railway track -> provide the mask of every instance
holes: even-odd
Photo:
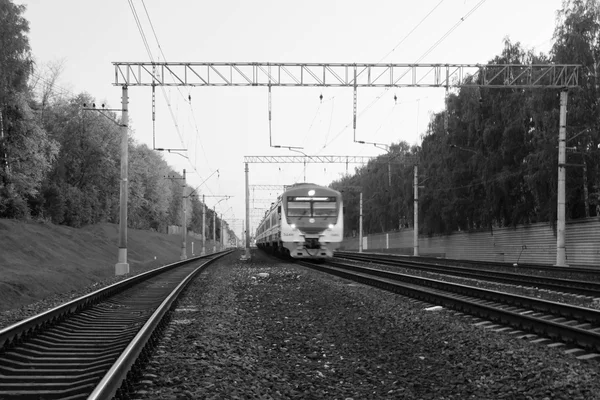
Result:
[[[437,257],[404,255],[391,253],[363,252],[336,250],[334,256],[344,257],[350,255],[375,256],[383,259],[416,261],[439,265],[450,266],[460,266],[475,269],[479,269],[483,267],[492,270],[502,270],[516,272],[530,272],[534,273],[542,271],[546,274],[551,274],[560,276],[571,275],[581,275],[587,277],[591,276],[600,278],[600,267],[594,267],[572,266],[566,267],[542,264],[522,263],[514,263],[494,261],[485,261],[461,259],[450,259]]]
[[[116,397],[126,397],[131,388],[131,378],[136,379],[142,365],[147,360],[160,332],[167,322],[165,317],[189,282],[208,265],[232,251],[227,251],[172,264],[125,280],[8,327],[0,331],[0,399],[104,399]]]
[[[600,311],[574,306],[468,286],[362,266],[329,261],[324,264],[317,264],[306,262],[298,262],[302,265],[331,274],[397,293],[429,303],[438,305],[527,332],[578,347],[592,353],[600,353]]]
[[[564,293],[569,293],[600,298],[600,284],[597,279],[600,271],[587,269],[576,269],[575,273],[580,276],[584,273],[588,274],[589,280],[577,280],[534,275],[484,269],[476,269],[472,267],[466,267],[451,265],[441,265],[429,262],[416,261],[402,257],[373,254],[340,252],[335,255],[340,258],[366,262],[372,262],[393,267],[399,267],[460,277],[497,282],[508,284],[533,287],[551,290]],[[538,266],[543,271],[546,266]],[[548,266],[552,271],[556,268]]]

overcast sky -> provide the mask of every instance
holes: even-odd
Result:
[[[184,1],[132,0],[155,60],[177,62],[215,62],[368,63],[381,62],[410,63],[418,60],[458,23],[456,29],[419,62],[426,63],[485,63],[501,52],[505,36],[546,54],[551,46],[557,10],[561,7],[562,0],[450,0],[392,1],[322,0]],[[217,205],[217,212],[223,213],[241,236],[241,220],[245,218],[243,157],[250,155],[295,155],[288,150],[269,148],[267,88],[254,87],[225,87],[193,88],[156,90],[156,148],[187,148],[188,159],[177,155],[166,155],[164,159],[178,171],[188,170],[188,184],[194,187],[218,170],[199,191],[208,195],[229,195],[234,197]],[[150,61],[130,5],[129,1],[36,0],[14,1],[27,6],[25,16],[30,22],[30,44],[38,66],[63,59],[65,67],[58,86],[72,93],[87,92],[110,107],[120,108],[121,87],[114,86],[114,61]],[[272,88],[272,139],[274,144],[302,147],[305,154],[374,156],[384,153],[382,149],[353,143],[352,116],[352,88]],[[387,144],[405,141],[412,145],[420,143],[431,113],[443,110],[444,89],[407,88],[386,90],[369,88],[358,90],[358,112],[373,103],[357,120],[356,139]],[[130,126],[137,141],[152,146],[151,88],[131,87],[129,91]],[[305,180],[303,165],[250,164],[250,184],[286,185]],[[306,181],[326,185],[346,171],[345,165],[309,164],[306,168]],[[273,191],[255,191],[257,199],[274,199],[278,193]],[[220,199],[209,198],[206,203],[211,207]],[[415,31],[407,35],[429,14]]]

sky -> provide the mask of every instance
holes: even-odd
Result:
[[[551,47],[557,12],[563,0],[423,0],[419,1],[383,0],[251,0],[202,1],[198,0],[115,0],[95,1],[69,0],[12,0],[27,7],[24,17],[30,22],[29,41],[40,74],[49,63],[61,62],[64,67],[56,89],[70,95],[86,92],[111,108],[121,108],[121,87],[113,85],[115,72],[112,62],[146,62],[151,60],[134,16],[134,7],[154,61],[175,62],[396,63],[448,63],[467,64],[486,63],[501,52],[505,37],[546,54]],[[186,169],[188,184],[207,196],[233,196],[220,202],[221,197],[207,197],[206,203],[225,218],[240,238],[245,217],[245,191],[244,156],[265,155],[299,155],[288,150],[269,147],[269,139],[277,145],[299,147],[308,155],[377,156],[386,152],[377,147],[355,143],[352,126],[353,98],[352,88],[272,88],[271,139],[269,135],[267,88],[261,87],[156,88],[156,122],[152,122],[152,96],[150,87],[129,87],[129,113],[131,133],[137,142],[161,148],[188,149],[183,154],[165,154],[165,159],[177,172]],[[356,140],[389,144],[405,141],[411,145],[419,145],[432,114],[444,109],[444,88],[367,88],[358,90]],[[354,171],[355,164],[347,170],[343,164],[263,164],[249,164],[249,185],[287,185],[304,181],[326,185]],[[251,190],[255,208],[264,208],[267,200],[275,200],[279,192],[271,190]],[[260,218],[252,217],[250,232],[254,232]],[[454,27],[453,31],[435,47],[439,41]]]

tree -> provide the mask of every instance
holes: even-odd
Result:
[[[567,170],[567,214],[572,217],[587,216],[594,213],[598,214],[597,208],[600,208],[600,154],[599,150],[600,142],[600,0],[567,0],[558,15],[554,37],[555,41],[552,51],[553,60],[558,63],[575,63],[583,65],[580,90],[570,92],[569,99],[568,127],[574,128],[567,135],[568,145],[577,148],[579,155],[576,162],[583,164],[583,170]],[[569,142],[569,136],[573,137],[573,141]],[[591,199],[588,192],[592,193]]]
[[[137,145],[130,148],[129,174],[130,178],[129,195],[130,225],[139,229],[153,229],[159,231],[166,231],[169,205],[173,199],[170,182],[164,177],[175,174],[163,159],[161,155],[144,145]],[[177,180],[180,185],[183,181]],[[177,226],[181,223],[177,221]]]
[[[69,98],[60,98],[48,106],[45,112],[45,128],[51,138],[60,144],[60,151],[45,180],[43,193],[44,213],[55,222],[61,221],[72,226],[76,226],[103,221],[116,222],[118,214],[118,167],[119,132],[115,114],[109,117],[83,111],[81,106],[85,103],[94,101],[88,94],[82,94]],[[61,208],[66,213],[61,216]]]
[[[32,64],[30,49],[27,33],[29,32],[29,23],[22,15],[26,8],[24,5],[15,5],[9,0],[0,0],[0,50],[0,93],[0,103],[4,106],[11,105],[14,100],[12,96],[18,93],[23,93],[27,91],[27,84]]]
[[[28,202],[33,201],[38,194],[43,180],[58,152],[58,144],[49,138],[39,124],[32,108],[32,96],[27,86],[32,64],[27,34],[29,30],[28,22],[23,18],[24,6],[18,6],[7,0],[0,0],[0,217],[28,217],[30,210]]]

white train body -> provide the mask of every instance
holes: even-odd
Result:
[[[340,246],[343,236],[343,204],[341,194],[333,189],[313,184],[303,183],[291,186],[274,202],[257,229],[256,238],[257,247],[277,254],[289,256],[293,258],[327,258],[333,256],[333,251]]]

